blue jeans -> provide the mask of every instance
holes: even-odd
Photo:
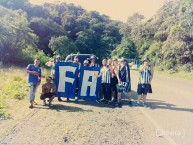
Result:
[[[38,84],[30,83],[29,84],[29,99],[30,103],[34,102],[35,98],[35,94],[37,90]]]

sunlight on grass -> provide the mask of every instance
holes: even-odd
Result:
[[[1,67],[0,70],[0,82],[1,80],[0,89],[0,95],[1,93],[0,102],[0,116],[4,116],[6,111],[5,110],[8,106],[8,100],[11,99],[20,99],[18,100],[24,99],[27,95],[28,86],[27,81],[27,75],[25,70],[24,68],[8,67],[10,68],[5,67]]]
[[[21,100],[28,97],[28,82],[27,84],[28,75],[25,68],[13,67],[5,67],[1,65],[0,68],[0,97],[0,118],[6,116],[6,109],[8,108],[9,100],[12,99],[16,99]],[[42,77],[49,76],[50,72],[45,69],[42,69]],[[44,83],[44,78],[43,81]]]

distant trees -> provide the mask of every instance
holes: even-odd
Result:
[[[2,7],[0,7],[0,13],[4,14],[0,16],[0,27],[1,31],[0,36],[0,60],[5,63],[14,63],[21,64],[24,59],[21,59],[24,57],[22,56],[24,49],[26,49],[29,45],[34,46],[36,46],[37,38],[37,37],[28,26],[29,24],[25,13],[20,10],[16,11],[9,11],[9,10]]]
[[[40,6],[32,5],[26,0],[0,0],[0,27],[0,60],[4,63],[12,63],[19,64],[24,61],[28,61],[33,58],[38,56],[46,60],[48,56],[52,56],[59,53],[64,58],[70,53],[92,53],[98,56],[100,59],[108,57],[117,57],[138,58],[149,57],[154,64],[162,70],[167,69],[179,70],[182,66],[188,71],[192,70],[193,62],[193,0],[179,0],[166,2],[154,16],[146,21],[144,16],[138,13],[135,13],[129,17],[127,23],[123,23],[119,21],[114,21],[105,15],[101,15],[95,11],[88,12],[79,6],[78,7],[72,4],[61,3],[59,4],[52,4],[46,3]]]

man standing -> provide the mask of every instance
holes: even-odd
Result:
[[[97,67],[96,60],[94,59],[97,59],[93,56],[91,56],[90,59],[90,67]]]
[[[55,78],[55,65],[61,61],[61,59],[60,55],[57,55],[55,61],[56,62],[52,65],[51,74],[53,77],[53,81]],[[58,97],[58,101],[62,102],[62,101],[61,97]]]
[[[83,65],[84,66],[89,66],[89,64],[88,60],[84,60]]]
[[[37,90],[37,88],[41,81],[41,68],[39,67],[40,61],[39,59],[35,59],[34,62],[34,64],[29,64],[27,67],[27,73],[29,74],[28,77],[29,89],[30,97],[29,95],[30,104],[29,108],[31,108],[32,109],[34,104],[35,96],[35,94]]]
[[[123,91],[127,92],[128,96],[129,104],[129,106],[132,106],[131,97],[131,84],[130,71],[130,67],[127,63],[126,59],[124,58],[121,59],[121,64],[118,69],[117,77],[119,85],[118,83],[118,98],[116,106],[120,107],[121,109],[121,105],[122,107],[120,100],[121,102],[121,95]]]
[[[142,62],[144,63],[140,66],[139,71],[139,80],[137,92],[138,94],[138,100],[136,104],[137,106],[140,105],[141,105],[140,102],[141,98],[143,99],[142,106],[147,107],[146,99],[147,95],[147,93],[148,93],[151,86],[151,82],[153,78],[154,70],[153,72],[153,68],[150,64],[149,66],[149,59],[147,58]]]

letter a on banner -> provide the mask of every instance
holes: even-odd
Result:
[[[99,73],[100,69],[99,67],[91,67],[81,66],[80,73],[79,87],[78,98],[80,99],[93,100],[97,100],[99,92],[100,85],[101,81],[101,78],[96,78],[98,77],[94,76],[94,73]]]
[[[56,64],[55,69],[55,83],[57,87],[57,89],[56,96],[59,97],[76,98],[75,97],[76,82],[78,74],[78,69],[79,65],[74,63],[68,62],[60,62]]]

